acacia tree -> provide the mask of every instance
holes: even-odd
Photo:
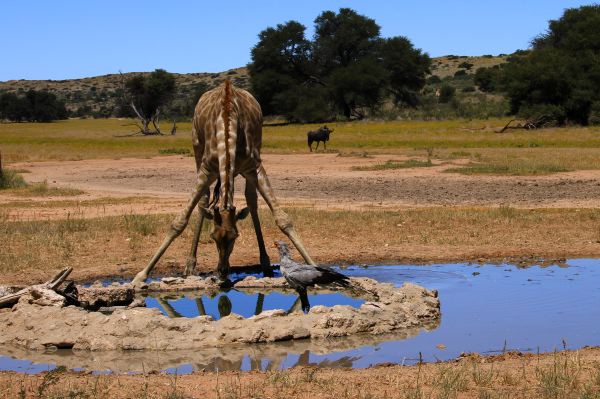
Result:
[[[385,39],[380,37],[380,28],[373,19],[363,16],[348,8],[341,8],[339,12],[325,11],[315,19],[315,34],[312,41],[306,39],[304,26],[295,21],[290,21],[275,28],[267,28],[259,34],[259,41],[252,51],[252,63],[248,65],[252,89],[266,114],[282,114],[295,121],[310,122],[330,119],[340,114],[347,118],[363,118],[366,110],[374,110],[390,95],[397,104],[416,105],[419,90],[423,87],[431,62],[428,56],[412,46],[409,40],[403,37]]]
[[[531,51],[519,51],[509,58],[508,63],[498,70],[477,71],[480,77],[484,77],[492,83],[492,88],[506,93],[510,101],[511,113],[520,115],[527,118],[539,118],[544,115],[544,120],[550,119],[559,124],[570,122],[587,125],[594,109],[600,109],[600,28],[600,5],[590,5],[565,10],[561,19],[550,21],[548,31],[533,40]]]
[[[251,54],[253,62],[248,65],[253,90],[262,106],[264,113],[269,114],[283,109],[290,110],[297,106],[298,93],[297,88],[307,81],[310,75],[310,43],[305,37],[305,26],[295,21],[290,21],[283,24],[279,24],[274,28],[267,28],[259,34],[259,42],[252,50]]]
[[[156,69],[155,71],[146,76],[140,75],[135,76],[127,80],[124,85],[124,92],[126,96],[126,100],[141,123],[140,132],[145,135],[162,134],[159,125],[159,120],[161,113],[161,109],[171,101],[175,90],[175,79],[173,75],[162,69]],[[153,124],[154,130],[149,129],[150,122]]]

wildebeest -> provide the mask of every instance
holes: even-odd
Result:
[[[325,150],[326,150],[326,142],[329,141],[330,134],[335,130],[333,129],[329,129],[326,125],[314,131],[309,131],[307,134],[307,140],[310,151],[312,152],[312,143],[316,141],[317,145],[315,151],[317,150],[320,142],[323,141]]]

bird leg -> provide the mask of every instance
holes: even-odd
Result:
[[[258,168],[258,189],[274,216],[277,224],[280,229],[292,242],[307,264],[316,265],[308,253],[295,229],[289,216],[281,208],[276,198],[267,176],[266,172],[261,164]]]
[[[209,187],[211,182],[215,177],[210,175],[206,167],[203,164],[198,173],[197,180],[195,188],[190,197],[187,204],[180,214],[174,219],[168,232],[161,245],[155,254],[151,259],[145,268],[136,275],[132,282],[133,286],[139,286],[144,283],[148,276],[155,266],[158,261],[170,245],[174,239],[182,233],[188,222],[193,211],[205,190]]]
[[[306,289],[299,289],[298,292],[300,297],[303,313],[308,313],[310,309],[310,304],[308,298]]]

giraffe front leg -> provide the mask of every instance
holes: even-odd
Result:
[[[293,225],[290,217],[280,207],[271,186],[265,171],[261,164],[258,168],[258,189],[274,216],[277,224],[280,229],[292,242],[307,264],[316,265],[308,253]]]
[[[247,205],[250,211],[259,249],[260,264],[264,275],[271,277],[273,276],[270,260],[266,250],[261,228],[258,212],[257,179],[256,170],[245,176],[246,181],[245,194]]]
[[[198,208],[199,216],[197,224],[196,224],[193,238],[189,256],[186,261],[186,268],[185,266],[184,276],[189,276],[194,274],[196,269],[197,261],[197,250],[200,238],[204,220],[205,216],[204,210],[208,205],[208,196],[209,194],[207,190],[202,196],[199,202]]]
[[[180,235],[184,230],[195,207],[199,201],[202,194],[208,187],[211,184],[208,172],[204,167],[198,173],[196,186],[190,197],[186,206],[178,216],[174,219],[166,236],[161,245],[155,254],[151,259],[145,268],[136,275],[132,282],[133,286],[139,286],[143,284],[155,266],[158,261],[170,245],[174,239]]]

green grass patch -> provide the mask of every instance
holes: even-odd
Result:
[[[187,148],[168,148],[164,149],[159,149],[158,152],[159,154],[168,155],[174,154],[191,156],[192,154],[191,150]]]
[[[412,153],[415,149],[434,148],[438,151],[459,152],[473,152],[473,148],[481,153],[483,149],[522,151],[528,150],[546,153],[567,148],[593,152],[594,162],[600,159],[600,127],[577,127],[542,129],[531,132],[509,132],[501,135],[494,133],[492,129],[500,128],[506,124],[507,119],[469,120],[462,119],[439,121],[362,121],[327,124],[335,130],[328,145],[332,150],[344,153],[388,153],[401,154]],[[182,149],[189,149],[191,142],[191,123],[178,123],[179,133],[175,136],[132,136],[131,120],[107,119],[62,120],[52,123],[0,123],[0,145],[6,162],[46,160],[73,160],[99,158],[138,157],[150,157],[159,154],[177,154]],[[319,128],[318,124],[292,124],[283,126],[263,126],[263,153],[307,153],[306,132]],[[483,125],[491,129],[480,130]]]
[[[399,161],[389,160],[384,163],[374,165],[364,166],[357,166],[352,168],[353,170],[362,171],[375,171],[380,170],[399,169],[412,168],[429,167],[433,166],[431,160],[423,161],[412,159],[404,161]]]
[[[0,189],[6,189],[21,188],[27,185],[23,178],[15,170],[7,169],[2,169],[0,175]]]
[[[31,197],[39,197],[62,196],[75,196],[84,194],[85,192],[79,189],[67,187],[53,187],[49,186],[47,182],[46,181],[39,183],[35,183],[24,186],[21,188],[11,193],[18,196]]]
[[[473,164],[463,167],[451,168],[444,170],[444,172],[451,173],[457,173],[467,175],[487,174],[496,175],[543,175],[564,172],[568,172],[572,170],[560,165],[550,164],[523,164],[517,163],[512,165],[496,164]]]

